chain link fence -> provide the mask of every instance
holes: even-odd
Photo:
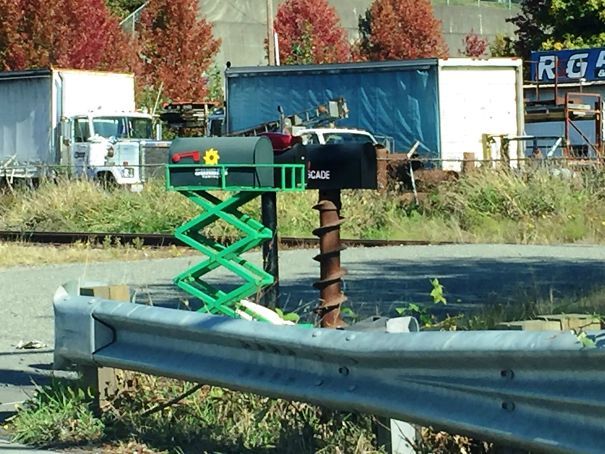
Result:
[[[478,7],[504,7],[510,9],[520,4],[521,0],[433,0],[433,4],[459,5],[466,6],[470,6],[475,5]]]
[[[538,155],[515,157],[502,156],[495,159],[486,159],[470,154],[463,159],[424,158],[415,156],[410,159],[407,155],[400,153],[378,156],[378,173],[379,187],[385,187],[394,182],[405,182],[411,185],[414,176],[432,174],[439,180],[438,175],[450,176],[476,170],[489,171],[509,170],[515,172],[547,171],[563,177],[570,177],[575,174],[595,171],[602,172],[605,168],[605,161],[595,158],[585,158]],[[36,184],[44,182],[57,182],[73,180],[93,180],[91,172],[75,171],[70,166],[52,165],[34,165],[20,166],[16,164],[0,169],[0,186],[18,186],[32,181]],[[165,180],[166,164],[150,164],[134,166],[142,170],[145,177],[143,183],[163,184]],[[25,176],[36,174],[35,178]]]

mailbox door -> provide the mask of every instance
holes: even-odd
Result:
[[[377,189],[377,168],[376,151],[373,145],[369,144],[343,144],[321,145],[307,145],[307,188],[327,190],[336,189]]]

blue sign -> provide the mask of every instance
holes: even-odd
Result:
[[[554,82],[556,78],[560,82],[578,82],[583,79],[583,81],[597,81],[601,80],[605,81],[605,48],[594,48],[590,49],[531,52],[531,80],[542,82]]]

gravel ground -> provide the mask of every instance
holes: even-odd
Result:
[[[450,313],[494,304],[523,302],[536,298],[577,298],[598,292],[605,287],[605,246],[452,245],[448,246],[433,246],[348,249],[342,254],[342,263],[349,271],[344,285],[351,305],[359,313],[387,313],[407,302],[430,302],[430,278],[438,277],[444,286]],[[172,277],[199,261],[198,256],[144,261],[58,265],[38,267],[20,267],[0,269],[0,404],[0,421],[14,411],[14,402],[21,400],[32,387],[31,381],[44,382],[50,373],[52,360],[53,330],[52,296],[59,285],[67,281],[77,279],[129,284],[136,292],[138,302],[152,301],[156,305],[176,306],[184,295],[176,290],[171,281]],[[290,310],[303,307],[309,310],[315,306],[318,296],[312,285],[319,275],[318,264],[311,258],[318,252],[314,250],[293,250],[280,253],[282,302]],[[17,350],[19,341],[39,340],[48,346],[38,350]],[[234,282],[233,276],[215,271],[211,280],[224,284]],[[250,259],[260,262],[259,254],[251,254]]]

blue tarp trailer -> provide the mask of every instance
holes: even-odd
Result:
[[[338,122],[338,127],[354,127],[367,130],[378,136],[388,136],[394,138],[394,151],[407,152],[418,140],[421,144],[418,150],[421,157],[436,161],[435,165],[447,170],[460,170],[463,158],[473,155],[476,160],[500,160],[499,152],[485,149],[485,135],[516,137],[524,134],[522,60],[514,58],[477,59],[463,58],[379,62],[230,68],[226,70],[226,132],[236,131],[279,119],[277,109],[280,105],[287,115],[306,110],[334,98],[345,97],[350,111],[349,118]],[[523,149],[513,143],[509,152],[512,158],[523,158]]]
[[[236,131],[277,119],[277,106],[282,106],[286,114],[302,111],[337,97],[345,97],[350,111],[349,118],[338,121],[338,126],[362,128],[380,136],[389,136],[394,139],[396,151],[408,151],[418,139],[423,144],[422,155],[426,157],[440,158],[438,74],[438,61],[434,59],[407,61],[287,66],[230,68],[226,70],[227,131]]]

